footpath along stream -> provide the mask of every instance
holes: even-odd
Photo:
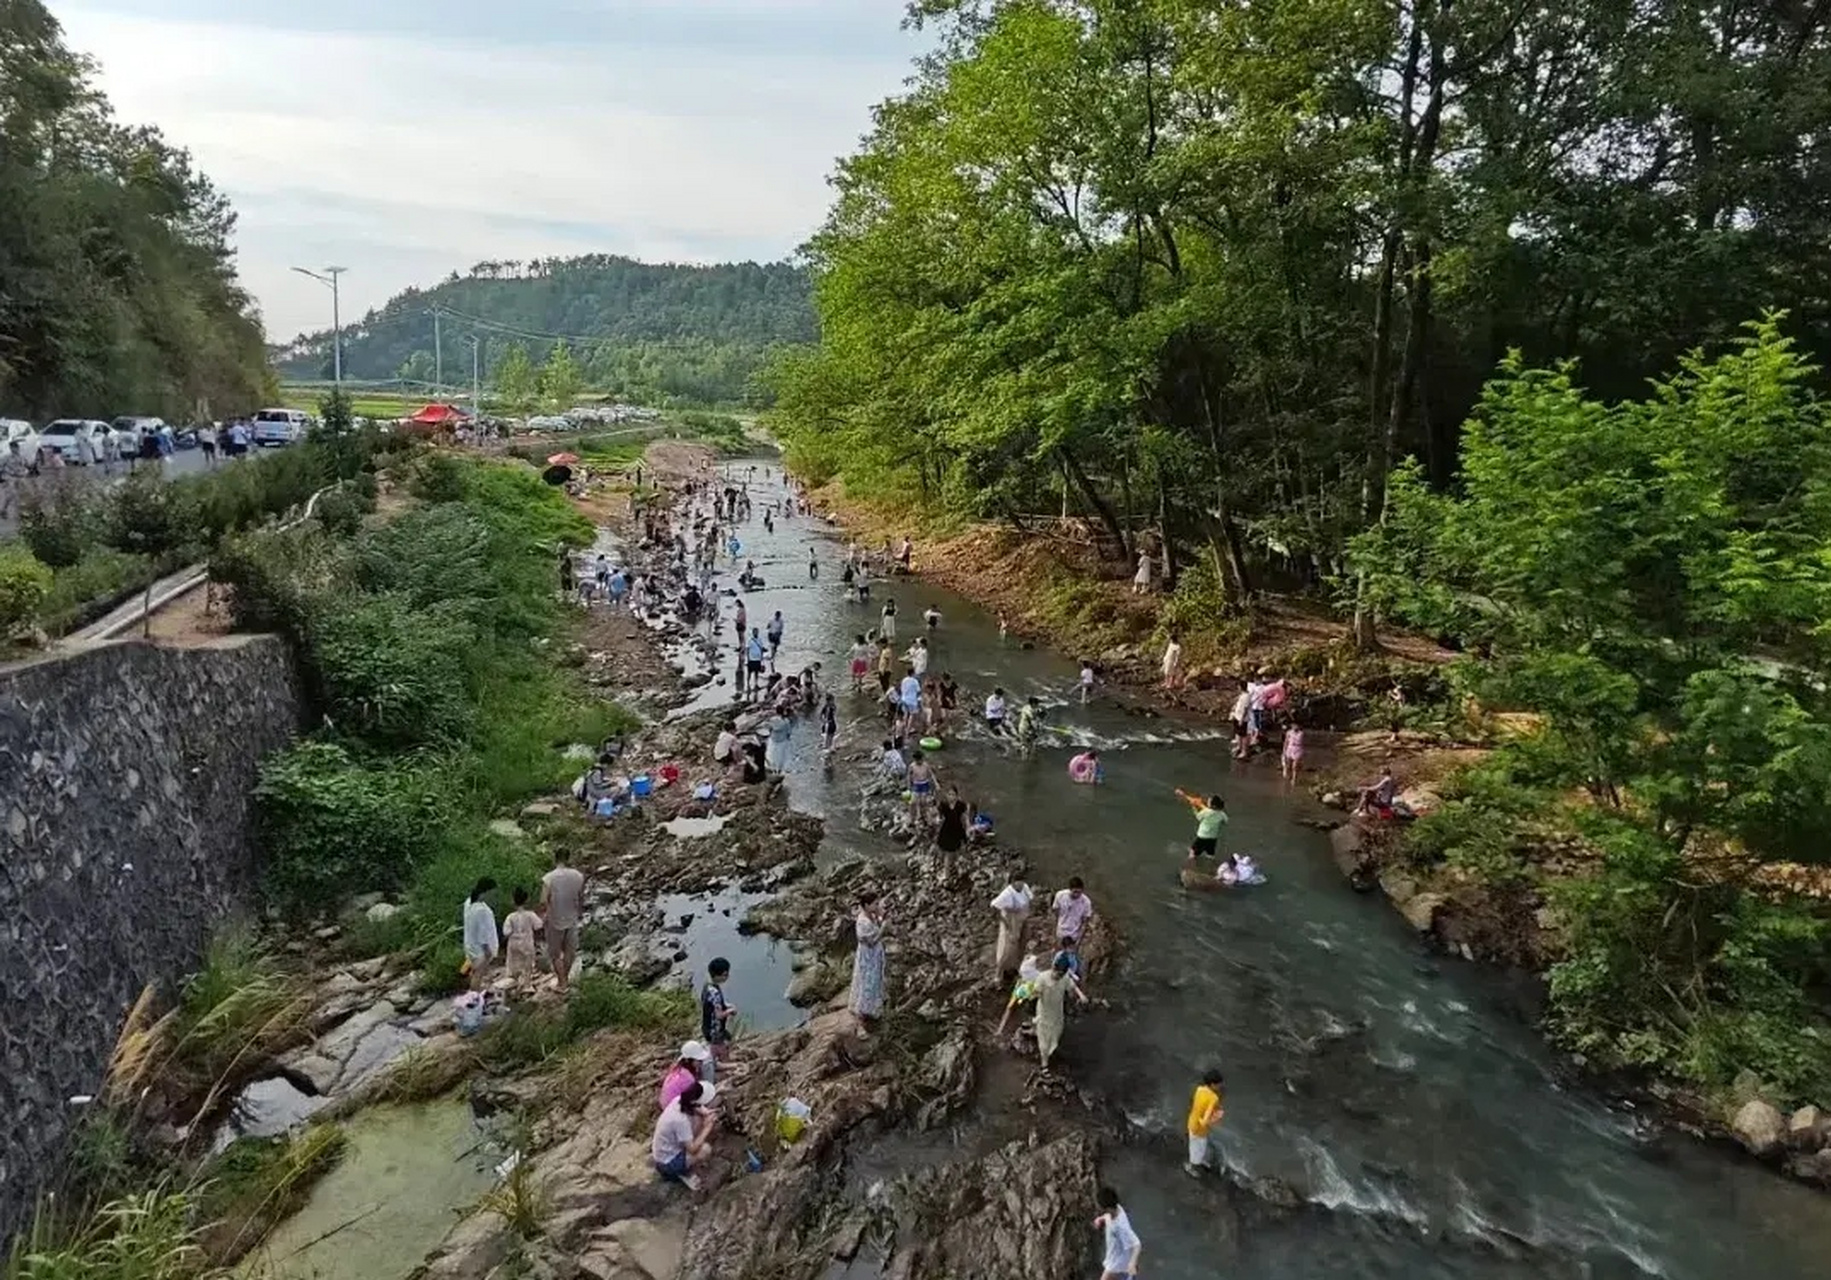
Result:
[[[1821,1274],[1831,1256],[1831,1198],[1643,1120],[1565,1083],[1524,1012],[1526,994],[1491,972],[1431,956],[1384,901],[1350,893],[1330,860],[1325,837],[1293,821],[1309,802],[1280,785],[1273,766],[1237,767],[1215,725],[1136,716],[1104,696],[1085,709],[1074,699],[1075,656],[1023,649],[972,603],[914,580],[875,581],[870,608],[846,601],[840,581],[844,535],[803,515],[763,529],[763,506],[784,496],[779,467],[758,464],[749,484],[757,515],[738,531],[765,584],[744,596],[753,626],[780,610],[787,628],[779,668],[790,673],[818,660],[826,687],[845,689],[844,652],[890,594],[898,600],[899,649],[921,630],[926,607],[942,611],[931,670],[954,673],[971,708],[994,686],[1048,700],[1057,732],[1033,760],[1016,759],[971,731],[938,753],[939,774],[996,816],[1001,837],[1031,856],[1033,882],[1050,891],[1077,872],[1125,941],[1122,962],[1098,992],[1112,1007],[1071,1021],[1060,1066],[1128,1118],[1128,1140],[1104,1153],[1104,1176],[1121,1191],[1144,1243],[1149,1276],[1278,1280],[1330,1277],[1665,1277],[1711,1280],[1738,1273],[1783,1279]],[[1227,796],[1230,847],[1258,856],[1269,883],[1221,894],[1188,894],[1175,876],[1192,823],[1173,786]],[[797,723],[786,763],[792,805],[829,818],[828,844],[855,844],[856,783],[823,767],[813,724]],[[1226,1070],[1228,1114],[1221,1144],[1230,1181],[1189,1179],[1182,1171],[1182,1120],[1197,1069],[1212,1062]],[[881,724],[868,698],[841,693],[841,756],[874,748]],[[1106,766],[1103,787],[1073,786],[1064,772],[1069,746],[1098,745]],[[1251,1183],[1293,1190],[1301,1211],[1241,1219]],[[704,686],[694,706],[717,706],[732,696],[729,683]],[[818,554],[820,579],[808,580],[809,546]],[[731,677],[728,642],[719,675]]]

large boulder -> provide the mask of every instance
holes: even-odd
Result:
[[[1746,1103],[1737,1111],[1731,1126],[1736,1137],[1747,1150],[1760,1157],[1770,1156],[1780,1149],[1787,1134],[1787,1119],[1774,1105],[1760,1099],[1755,1099]]]
[[[1401,913],[1410,924],[1421,933],[1430,933],[1434,929],[1438,913],[1449,901],[1447,895],[1430,892],[1420,893],[1397,905]]]
[[[1788,1117],[1786,1129],[1786,1141],[1794,1150],[1811,1152],[1825,1146],[1831,1139],[1831,1118],[1820,1108],[1814,1105],[1806,1105],[1797,1109]]]
[[[797,1008],[807,1008],[824,1004],[848,984],[849,977],[840,973],[824,960],[817,960],[796,972],[786,991],[786,999]]]

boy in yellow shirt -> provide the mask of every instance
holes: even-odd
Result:
[[[1224,1114],[1222,1099],[1223,1075],[1218,1069],[1210,1068],[1204,1072],[1200,1083],[1195,1089],[1187,1122],[1188,1142],[1188,1161],[1185,1169],[1192,1176],[1198,1176],[1208,1167],[1210,1130],[1221,1122]]]

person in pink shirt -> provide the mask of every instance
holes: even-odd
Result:
[[[709,1062],[712,1056],[709,1048],[699,1040],[689,1040],[682,1045],[676,1062],[665,1075],[660,1088],[659,1099],[660,1106],[663,1111],[690,1086],[701,1081],[702,1064]]]
[[[1094,913],[1093,901],[1085,894],[1083,880],[1079,876],[1070,878],[1067,888],[1058,892],[1052,901],[1057,917],[1056,937],[1061,938],[1071,938],[1078,941],[1086,922]]]

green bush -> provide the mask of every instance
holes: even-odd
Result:
[[[135,473],[113,490],[107,503],[106,541],[120,550],[161,560],[169,557],[195,538],[200,516],[197,494],[191,487],[170,483],[151,471]]]
[[[359,490],[347,485],[326,492],[319,498],[315,510],[315,518],[326,533],[334,537],[352,538],[359,532],[363,518],[373,507],[373,501],[365,501]]]
[[[453,745],[468,734],[473,719],[467,692],[466,652],[474,640],[470,627],[449,609],[416,610],[400,596],[341,593],[317,600],[307,625],[307,646],[320,708],[334,726],[384,750],[406,750],[425,745]]]
[[[533,551],[552,552],[564,547],[582,548],[591,545],[596,536],[595,526],[568,501],[563,491],[545,483],[535,471],[526,467],[487,463],[474,463],[461,472],[463,497],[467,498],[498,531],[512,536]]]
[[[54,574],[23,545],[10,544],[0,545],[0,642],[8,639],[30,626],[39,615],[53,588]]]
[[[74,566],[97,541],[101,525],[100,513],[90,494],[67,485],[57,489],[40,488],[21,504],[19,519],[20,537],[38,560],[54,570]]]
[[[64,634],[99,617],[120,600],[143,589],[159,577],[158,566],[144,556],[133,555],[99,544],[90,549],[77,564],[55,571],[52,590],[41,611],[42,624],[53,635]]]
[[[341,745],[309,739],[270,759],[262,768],[256,791],[257,810],[267,858],[264,887],[271,899],[292,910],[327,907],[356,892],[398,890],[438,847],[445,815],[433,776],[437,766],[396,761],[372,766],[360,762]]]
[[[430,452],[420,458],[414,468],[408,484],[409,490],[414,496],[431,503],[455,502],[465,495],[465,465],[460,459],[450,453]]]
[[[208,563],[211,580],[231,588],[231,620],[237,629],[248,631],[278,631],[297,640],[304,635],[314,598],[346,580],[350,572],[348,550],[318,529],[283,532],[263,530],[227,537],[217,546]]]
[[[561,1050],[595,1031],[614,1026],[647,1030],[688,1031],[694,1003],[687,993],[638,990],[613,974],[584,974],[561,1009],[525,1007],[490,1025],[479,1039],[479,1057],[497,1071],[537,1066]]]

